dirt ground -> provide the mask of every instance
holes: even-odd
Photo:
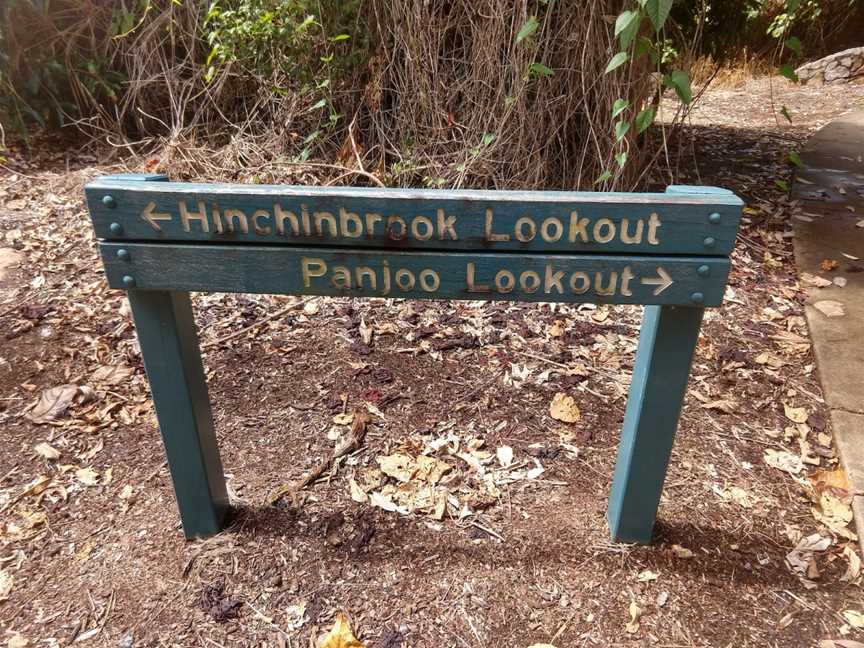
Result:
[[[853,107],[864,107],[864,85],[797,89],[776,82],[774,101],[790,108],[794,124],[776,122],[767,80],[707,92],[688,129],[694,143],[680,151],[681,183],[725,185],[748,202],[725,305],[706,316],[652,547],[610,543],[604,514],[638,333],[639,308],[316,298],[290,311],[291,297],[196,295],[195,302],[217,430],[235,511],[230,530],[206,541],[184,541],[127,306],[121,293],[106,289],[81,194],[86,180],[121,169],[43,143],[35,155],[13,148],[0,172],[0,244],[20,251],[25,261],[0,284],[0,639],[10,646],[311,646],[342,611],[367,648],[589,646],[861,648],[864,637],[864,597],[848,492],[836,460],[802,310],[803,293],[792,263],[790,218],[803,216],[782,188],[792,174],[785,156],[815,128]],[[270,505],[269,494],[314,468],[346,437],[356,409],[372,412],[364,442],[303,491],[296,507],[287,497]],[[550,417],[550,403],[557,392],[571,395],[579,410],[570,424]],[[429,462],[400,481],[399,465]],[[834,260],[826,259],[824,276],[831,281]]]

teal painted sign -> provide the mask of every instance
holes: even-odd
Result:
[[[97,237],[111,240],[224,242],[305,246],[318,245],[399,249],[427,249],[541,252],[650,254],[728,254],[734,244],[741,208],[740,200],[729,192],[662,194],[490,191],[394,190],[358,188],[292,187],[252,185],[209,185],[160,182],[157,190],[149,183],[103,179],[87,186],[88,199]],[[123,228],[119,233],[112,232],[112,223]]]
[[[720,305],[730,264],[727,259],[716,257],[631,257],[616,255],[559,255],[445,252],[403,252],[363,250],[346,251],[336,248],[287,248],[229,245],[209,246],[104,242],[101,247],[109,284],[115,288],[293,294],[368,297],[397,297],[427,299],[472,299],[608,303]]]
[[[222,529],[228,502],[188,291],[247,292],[343,296],[641,304],[646,307],[608,510],[609,529],[616,541],[650,541],[704,307],[722,303],[742,202],[730,191],[707,187],[670,187],[665,194],[400,190],[171,183],[164,176],[126,175],[98,179],[85,190],[109,285],[128,291],[186,536],[207,536]]]

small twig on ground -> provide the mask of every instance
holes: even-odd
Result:
[[[147,476],[144,481],[146,483],[150,481],[158,475],[167,465],[167,461],[163,461],[160,465]]]
[[[479,529],[487,534],[496,538],[502,542],[504,542],[504,538],[498,533],[492,529],[481,524],[475,520],[473,520],[468,523],[468,526],[472,526]]]
[[[362,409],[356,409],[349,436],[336,446],[330,456],[297,481],[286,484],[274,490],[267,498],[267,503],[271,506],[286,495],[291,495],[293,508],[299,508],[297,495],[302,489],[318,480],[330,467],[337,459],[359,448],[365,437],[366,429],[371,417],[367,411]]]
[[[499,376],[497,375],[491,379],[487,381],[475,388],[471,390],[466,394],[459,398],[454,402],[452,403],[451,407],[455,407],[469,400],[474,397],[474,395],[482,391],[489,386],[498,380]]]
[[[576,609],[564,623],[560,627],[550,641],[550,644],[553,645],[563,633],[579,612],[579,609]]]
[[[211,339],[204,342],[200,345],[202,349],[221,344],[236,338],[262,325],[280,317],[297,308],[301,307],[313,299],[315,297],[306,297],[250,325],[242,329],[223,338]]]

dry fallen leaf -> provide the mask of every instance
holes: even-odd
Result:
[[[851,507],[852,496],[848,495],[843,497],[827,490],[820,494],[818,506],[811,509],[814,518],[825,525],[833,532],[854,541],[858,536],[847,527],[854,517]]]
[[[846,471],[842,468],[830,471],[817,471],[810,475],[808,479],[816,490],[820,490],[828,487],[839,488],[845,490],[850,490],[851,486]]]
[[[787,361],[773,353],[766,351],[759,354],[755,357],[755,362],[758,364],[766,365],[774,369],[778,369],[788,364]]]
[[[702,404],[701,408],[708,409],[713,409],[721,411],[725,413],[732,414],[736,412],[738,406],[736,402],[731,400],[717,400]]]
[[[561,392],[557,392],[554,396],[550,404],[550,415],[553,419],[568,423],[577,423],[581,418],[581,413],[573,397],[567,395]]]
[[[376,460],[380,468],[383,473],[396,479],[401,482],[408,482],[413,476],[416,470],[416,465],[414,460],[411,456],[400,453],[396,453],[388,456],[377,456]]]
[[[308,617],[306,617],[306,602],[301,602],[301,603],[289,606],[285,611],[288,625],[291,630],[297,630],[303,626],[308,621]]]
[[[135,372],[132,368],[121,365],[108,365],[97,368],[91,375],[89,381],[93,385],[115,386],[120,384],[129,378]]]
[[[343,614],[338,613],[333,626],[326,636],[319,640],[318,644],[318,648],[365,648],[364,644],[355,638],[351,630],[349,622]]]
[[[0,569],[0,601],[6,600],[13,589],[14,581],[14,577],[5,570]]]
[[[809,415],[807,409],[802,407],[796,408],[784,403],[784,412],[786,417],[790,420],[796,423],[805,423]]]
[[[731,500],[743,508],[753,508],[756,498],[744,489],[737,487],[731,487],[728,491],[728,495]]]
[[[656,580],[659,578],[659,574],[650,570],[646,569],[639,573],[637,577],[637,582],[648,582]]]
[[[764,460],[767,465],[778,469],[793,475],[799,474],[803,469],[803,463],[800,457],[787,451],[781,451],[769,449],[765,451]]]
[[[350,425],[353,421],[354,417],[354,413],[341,413],[334,416],[332,420],[334,424],[346,426]]]
[[[26,485],[24,490],[20,496],[38,495],[45,491],[52,482],[52,477],[45,475],[40,475]]]
[[[500,446],[496,451],[496,456],[499,463],[502,468],[506,468],[513,464],[513,451],[512,447],[508,446]]]
[[[792,572],[802,577],[806,574],[814,558],[814,553],[825,551],[831,546],[832,542],[830,538],[823,537],[817,533],[801,538],[801,539],[793,550],[786,555],[786,563]]]
[[[63,416],[73,402],[79,390],[78,386],[73,384],[67,384],[51,388],[44,390],[32,409],[26,416],[29,420],[35,423],[40,424],[55,420]]]
[[[817,275],[813,275],[808,273],[802,273],[801,277],[801,281],[807,285],[821,288],[826,287],[832,285],[832,281],[824,278]]]
[[[41,456],[50,461],[57,460],[62,454],[45,441],[34,446],[34,450]]]
[[[630,602],[629,609],[630,620],[625,627],[626,633],[633,634],[638,632],[640,627],[639,620],[642,614],[642,609],[634,602]]]
[[[843,618],[852,626],[856,628],[864,628],[864,614],[858,610],[844,610],[842,613]]]
[[[833,300],[819,300],[811,305],[828,318],[845,316],[846,313],[844,304],[841,302]]]
[[[357,483],[352,477],[349,481],[349,488],[351,499],[356,502],[361,503],[366,503],[369,501],[369,497]]]
[[[19,633],[17,633],[10,636],[6,643],[7,648],[27,648],[30,644],[29,640],[24,636]]]
[[[391,496],[376,492],[372,492],[369,496],[369,502],[374,506],[376,506],[388,512],[397,512],[406,515],[408,514],[408,510],[403,507],[398,506],[397,504],[393,502]]]
[[[95,486],[99,484],[99,473],[91,468],[82,468],[77,470],[75,474],[77,479],[84,484],[88,486]]]
[[[679,558],[684,559],[688,559],[693,558],[694,555],[692,551],[679,545],[673,544],[671,548],[674,555]]]
[[[372,327],[366,324],[365,319],[361,319],[361,322],[358,328],[363,344],[370,345],[372,341],[374,331]]]
[[[845,573],[841,578],[842,581],[853,582],[859,578],[861,570],[861,558],[858,552],[851,546],[847,544],[844,548],[843,554],[848,560],[849,564]]]

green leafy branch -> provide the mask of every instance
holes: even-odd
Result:
[[[621,12],[615,20],[614,33],[619,51],[611,57],[603,74],[615,73],[629,63],[647,58],[655,69],[663,87],[673,89],[681,103],[688,107],[693,101],[689,73],[680,69],[668,68],[667,63],[672,58],[672,51],[664,35],[664,28],[668,20],[674,0],[637,0],[632,7]],[[628,158],[628,135],[632,133],[638,136],[645,132],[655,121],[659,107],[660,93],[656,93],[648,104],[635,106],[623,98],[616,99],[612,107],[611,117],[616,148],[614,158],[620,171],[624,169]],[[607,169],[597,180],[598,184],[614,178],[614,173]]]

